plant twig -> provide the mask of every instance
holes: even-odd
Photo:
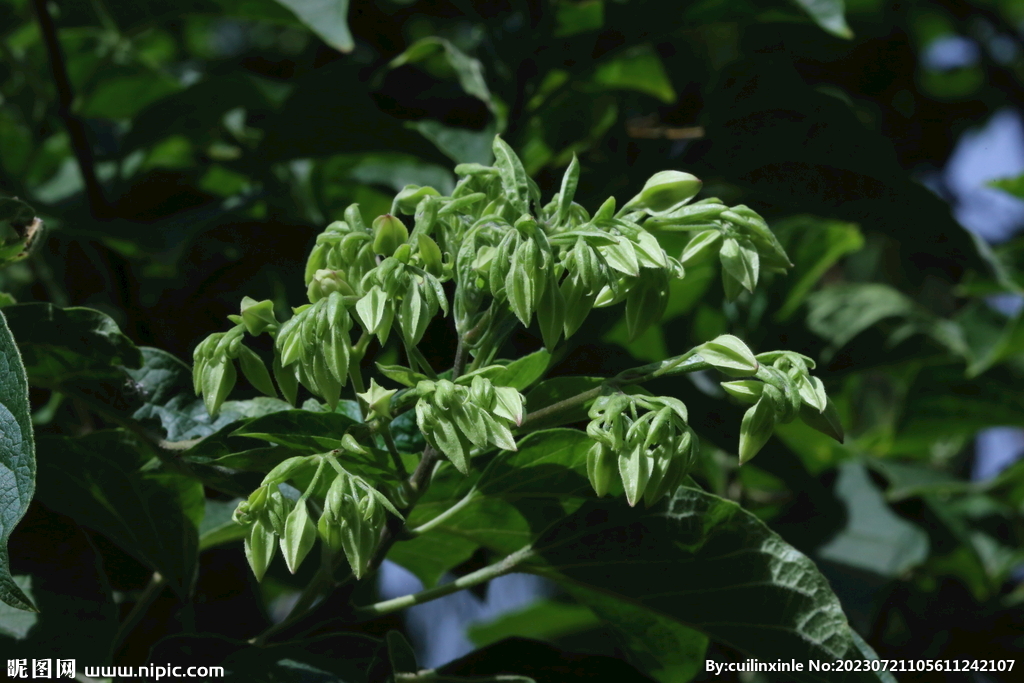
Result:
[[[158,572],[154,572],[149,582],[124,620],[120,625],[110,646],[110,657],[114,656],[128,635],[137,625],[166,585],[168,581]]]
[[[520,564],[535,554],[532,546],[526,546],[496,563],[461,577],[452,582],[419,592],[357,608],[354,610],[357,617],[367,619],[385,615],[419,604],[425,603],[485,582],[511,572]]]
[[[56,27],[48,8],[47,0],[31,0],[50,63],[53,80],[57,91],[57,112],[68,132],[72,149],[81,173],[89,206],[94,217],[99,218],[110,218],[110,209],[95,171],[95,158],[83,120],[73,112],[74,96],[66,65],[65,58],[59,40]]]

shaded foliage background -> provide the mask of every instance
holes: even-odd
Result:
[[[281,312],[303,299],[301,267],[317,233],[354,201],[369,219],[388,210],[392,194],[409,182],[451,190],[453,162],[489,162],[490,139],[501,131],[549,197],[574,152],[584,168],[576,200],[589,207],[609,195],[629,197],[658,169],[681,168],[705,180],[705,195],[755,207],[778,232],[797,268],[752,297],[727,305],[713,269],[692,269],[688,297],[675,296],[661,326],[628,343],[622,321],[593,316],[553,374],[605,374],[687,349],[722,332],[737,334],[758,351],[784,346],[812,356],[843,415],[849,438],[842,447],[797,424],[782,426],[756,462],[738,470],[734,453],[741,413],[710,381],[667,381],[651,390],[687,400],[706,455],[696,478],[710,490],[740,501],[824,569],[855,627],[883,658],[1012,658],[1024,645],[1023,591],[1014,571],[1022,559],[1024,467],[1015,465],[991,482],[969,482],[975,434],[990,425],[1024,426],[1024,333],[1019,313],[1004,314],[985,302],[990,294],[1021,294],[1019,240],[988,248],[956,223],[946,202],[916,181],[945,164],[959,135],[1003,106],[1024,104],[1021,1],[847,1],[816,1],[745,0],[741,2],[376,0],[317,15],[301,0],[82,1],[2,0],[0,9],[0,190],[30,202],[50,228],[33,257],[0,272],[0,288],[18,301],[90,306],[110,314],[132,340],[188,360],[197,342],[220,327],[241,296],[273,299]],[[41,495],[9,542],[13,574],[29,575],[41,606],[92,615],[88,638],[65,646],[66,623],[33,631],[33,647],[87,659],[94,647],[108,647],[151,571]],[[252,581],[238,544],[203,551],[194,600],[183,608],[167,591],[114,653],[115,662],[140,663],[163,636],[207,631],[241,639],[269,624],[268,605],[309,577],[272,573],[261,589]],[[536,619],[556,626],[528,633],[574,651],[623,654],[594,618],[564,619],[571,599],[546,602]],[[82,436],[107,424],[78,401],[35,388],[32,395],[39,431]],[[976,60],[943,69],[921,57],[936,41],[955,35],[975,40]],[[423,344],[429,358],[450,357],[454,331],[439,321]],[[511,341],[519,353],[540,347],[539,337],[525,331]],[[714,642],[708,658],[735,659],[738,654]],[[510,620],[481,641],[518,633]],[[952,673],[942,680],[1013,680]],[[375,634],[401,624],[393,619],[367,625]],[[3,638],[3,649],[27,653],[26,645]],[[900,680],[938,680],[934,674],[902,674]]]

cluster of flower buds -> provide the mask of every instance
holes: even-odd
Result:
[[[396,315],[403,340],[408,348],[414,347],[422,338],[430,322],[440,309],[447,315],[448,303],[440,278],[410,262],[412,251],[408,243],[403,243],[394,253],[383,260],[380,265],[366,274],[360,284],[364,293],[354,307],[364,331],[377,335],[382,345],[386,342]],[[436,244],[427,236],[423,235],[418,240],[421,254],[425,246],[431,254],[435,253]]]
[[[510,387],[495,387],[489,379],[478,374],[460,381],[469,381],[469,385],[444,380],[419,382],[416,388],[419,398],[416,404],[417,423],[427,442],[447,457],[460,472],[468,473],[470,452],[473,447],[483,448],[490,445],[510,451],[517,450],[509,425],[520,425],[523,419],[524,399],[518,391]]]
[[[616,474],[620,477],[629,505],[634,506],[642,498],[648,507],[678,487],[696,460],[699,442],[687,423],[687,411],[682,401],[669,397],[651,397],[618,393],[599,397],[589,411],[590,422],[586,432],[595,442],[588,453],[587,464],[588,476],[597,496],[603,496],[608,492]]]
[[[327,287],[339,287],[338,291],[346,294],[350,291],[360,295],[359,284],[363,276],[377,265],[373,246],[374,240],[373,233],[365,226],[358,205],[353,204],[344,212],[345,220],[332,223],[317,238],[316,243],[307,260],[305,272],[305,283],[309,289],[311,303],[324,294],[312,284],[319,271],[325,270],[334,273],[329,277],[333,282]]]
[[[317,525],[318,534],[331,549],[343,551],[357,579],[361,578],[369,569],[386,521],[386,513],[390,512],[400,518],[400,514],[385,496],[362,478],[344,471],[337,475],[327,492],[322,514]]]
[[[747,206],[741,205],[729,208],[716,198],[709,198],[687,206],[683,206],[651,217],[644,224],[648,230],[690,231],[694,233],[679,259],[684,266],[696,265],[710,259],[717,250],[722,269],[723,284],[728,297],[733,300],[743,288],[752,292],[763,270],[771,272],[783,272],[792,266],[785,251],[762,217]]]
[[[737,380],[722,383],[723,389],[735,398],[753,405],[745,414],[742,422],[739,449],[740,463],[747,462],[755,456],[771,436],[777,423],[785,424],[799,417],[811,426],[840,441],[843,437],[835,412],[820,379],[809,374],[809,370],[815,367],[813,360],[796,352],[776,351],[757,355],[756,379]]]
[[[290,402],[295,403],[295,381],[299,382],[313,393],[325,399],[333,410],[348,379],[350,350],[349,332],[352,322],[344,303],[342,292],[335,291],[314,303],[295,309],[295,315],[281,326],[276,337],[277,362],[274,368],[283,391]]]
[[[385,496],[363,479],[348,472],[334,460],[334,467],[324,467],[333,458],[332,454],[293,457],[281,462],[267,474],[262,483],[246,500],[239,503],[233,515],[234,522],[249,527],[245,542],[245,554],[257,579],[261,581],[279,546],[290,573],[295,573],[315,544],[318,535],[333,550],[343,550],[358,579],[367,571],[389,511],[400,518],[401,514]],[[324,490],[320,482],[330,476],[334,477],[327,488],[318,522],[311,516],[307,501],[315,492]],[[305,492],[296,501],[282,494],[278,485],[289,481],[308,481]]]
[[[309,517],[305,495],[296,501],[284,496],[279,489],[279,484],[312,472],[314,480],[312,487],[322,468],[321,456],[297,456],[281,462],[267,474],[262,483],[246,500],[239,503],[233,515],[234,522],[250,528],[245,540],[245,554],[257,580],[261,580],[274,556],[279,544],[289,569],[293,574],[315,543],[316,531]]]
[[[257,303],[247,297],[242,302],[242,316],[229,316],[237,325],[227,332],[212,334],[197,346],[193,355],[194,362],[193,377],[195,393],[203,396],[206,408],[210,415],[215,415],[236,383],[237,373],[233,363],[237,360],[246,379],[259,391],[274,398],[277,394],[273,382],[263,360],[252,350],[242,343],[246,331],[257,334],[270,326],[276,329],[277,323],[273,315],[271,301]]]

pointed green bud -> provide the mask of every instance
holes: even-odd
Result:
[[[615,454],[604,444],[595,442],[588,451],[587,460],[587,470],[589,480],[597,496],[602,497],[606,495],[617,472],[617,466]]]
[[[254,351],[243,345],[239,347],[238,360],[244,376],[257,390],[267,396],[277,398],[277,393],[269,373],[262,359]]]
[[[406,215],[412,215],[421,201],[428,197],[439,197],[440,193],[435,188],[427,186],[407,185],[396,195],[393,204],[393,210],[396,208]]]
[[[752,292],[756,286],[759,278],[760,264],[760,259],[757,251],[753,244],[747,240],[737,240],[726,237],[719,252],[720,260],[724,270],[734,277],[745,289]]]
[[[401,220],[390,214],[385,214],[372,221],[374,235],[373,248],[374,253],[385,256],[391,256],[408,239],[409,231]]]
[[[773,434],[776,418],[776,411],[769,396],[763,395],[756,404],[746,411],[741,424],[739,450],[739,461],[741,465],[751,460],[761,449]]]
[[[738,380],[734,381],[726,382],[721,383],[721,387],[730,395],[746,403],[753,404],[757,402],[760,398],[764,388],[764,384],[757,380]]]
[[[280,356],[276,355],[272,365],[272,370],[282,395],[287,402],[293,406],[296,404],[298,389],[298,381],[295,367],[283,368],[280,362]]]
[[[210,416],[216,416],[220,407],[235,385],[237,374],[232,361],[225,357],[217,361],[212,361],[206,364],[201,379],[201,385],[205,405]]]
[[[271,561],[276,550],[275,534],[264,521],[258,520],[250,529],[244,543],[244,551],[248,562],[258,582],[261,581]]]
[[[385,389],[377,384],[375,379],[371,378],[369,389],[362,393],[357,393],[357,396],[363,400],[367,405],[369,411],[367,416],[367,420],[376,419],[391,420],[391,401],[397,390],[391,390]]]
[[[288,516],[285,525],[284,533],[280,541],[281,549],[290,573],[295,573],[315,543],[317,536],[317,530],[309,515],[305,501],[299,501]]]
[[[687,267],[699,265],[709,260],[722,240],[722,232],[717,229],[710,229],[694,234],[684,249],[680,257],[680,262]]]
[[[495,399],[493,410],[493,414],[514,423],[518,426],[522,424],[524,417],[524,398],[515,388],[509,387],[494,387]]]
[[[839,443],[843,443],[845,438],[844,432],[838,412],[831,399],[826,398],[826,406],[824,411],[820,412],[815,408],[807,404],[802,405],[799,411],[799,416],[804,423],[816,430],[834,439]]]
[[[734,377],[741,377],[753,375],[757,372],[759,365],[750,349],[739,339],[732,335],[723,335],[696,348],[697,352],[708,364],[727,375]]]
[[[279,324],[274,314],[272,300],[257,301],[249,297],[243,297],[240,308],[242,322],[249,334],[253,336],[257,336],[269,328],[277,327]]]
[[[653,175],[645,184],[641,192],[623,206],[619,213],[620,215],[633,211],[643,210],[652,215],[657,216],[666,214],[680,207],[690,201],[701,190],[702,182],[691,174],[677,171],[661,171]]]
[[[444,271],[443,264],[443,255],[437,243],[430,237],[426,235],[421,235],[418,239],[417,246],[423,269],[427,272],[436,277],[441,277]]]
[[[319,456],[295,456],[282,461],[272,469],[264,478],[261,486],[273,488],[280,484],[288,481],[296,476],[303,471],[313,468],[317,465]]]
[[[660,321],[667,307],[669,295],[669,283],[667,275],[664,269],[643,268],[640,273],[638,280],[629,291],[626,300],[625,316],[627,324],[627,330],[630,341],[634,340],[649,327]]]
[[[618,458],[619,472],[622,480],[628,503],[632,508],[642,498],[651,475],[652,459],[645,454],[640,444],[636,444],[626,453],[620,454]]]

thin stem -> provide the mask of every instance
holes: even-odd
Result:
[[[425,533],[442,524],[463,509],[480,494],[475,485],[465,496],[452,506],[437,516],[425,523],[409,531],[411,535],[419,535]]]
[[[604,392],[625,386],[643,383],[662,377],[705,370],[711,367],[696,352],[690,351],[685,354],[661,361],[626,370],[594,388],[527,414],[519,428],[520,432],[527,431],[536,424],[551,416],[570,410],[597,398]]]
[[[81,173],[91,211],[96,218],[107,218],[109,214],[109,207],[95,171],[95,158],[83,121],[73,111],[74,96],[64,57],[53,18],[50,14],[47,0],[31,0],[50,63],[52,76],[57,92],[57,112],[69,134],[70,143]]]
[[[362,376],[360,364],[373,335],[364,331],[354,347],[351,350],[349,361],[349,376],[356,394],[363,393],[366,391]],[[357,399],[364,420],[368,412],[368,407],[365,401],[357,395]]]
[[[110,647],[110,656],[114,657],[124,640],[137,625],[166,585],[168,581],[158,572],[154,572],[149,582],[125,619],[120,625]]]
[[[356,608],[355,613],[357,617],[369,619],[388,614],[419,604],[425,603],[485,582],[511,572],[521,563],[535,554],[532,546],[527,546],[495,563],[461,577],[452,582],[419,592],[361,607]]]
[[[396,445],[390,430],[390,426],[385,426],[381,433],[399,476],[406,479],[409,476]]]
[[[453,364],[451,379],[453,381],[457,379],[463,372],[465,367],[466,353],[466,346],[462,337],[460,335]]]

